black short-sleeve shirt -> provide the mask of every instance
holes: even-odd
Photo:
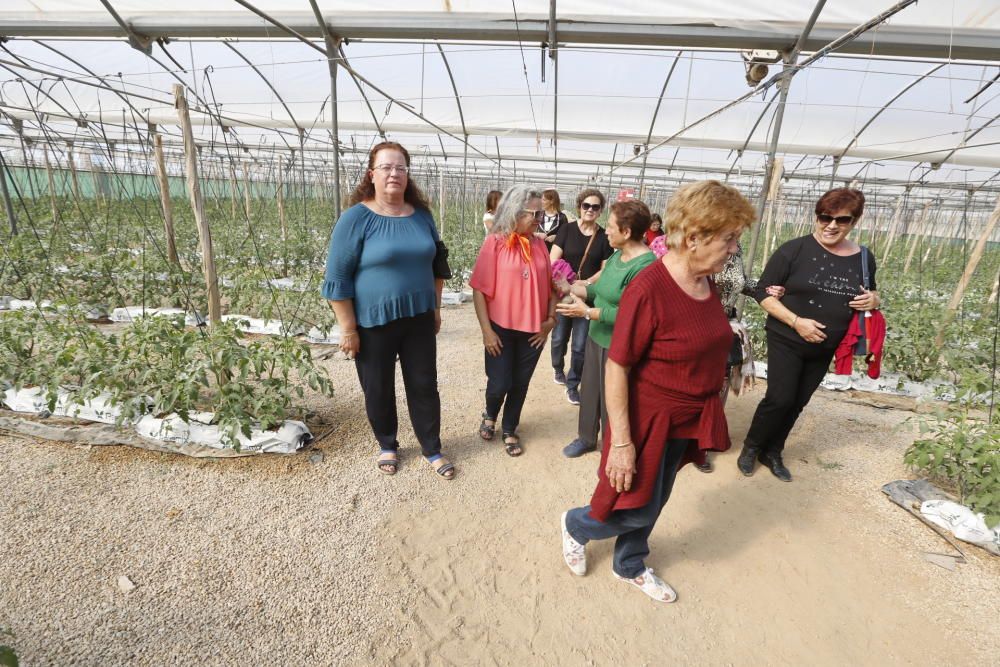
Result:
[[[846,332],[855,311],[848,305],[851,300],[862,293],[862,273],[861,252],[847,257],[828,252],[811,234],[788,241],[778,248],[768,261],[758,281],[755,297],[758,303],[767,297],[766,288],[772,285],[783,285],[786,291],[780,302],[799,317],[813,319],[825,325],[828,341],[839,341]],[[773,317],[767,317],[766,328],[793,340],[801,339],[789,326]],[[870,250],[862,246],[862,251],[868,254],[869,289],[876,290],[876,261]]]
[[[553,245],[561,248],[563,252],[563,258],[567,261],[577,274],[577,278],[582,280],[590,277],[600,270],[602,263],[612,255],[613,251],[603,228],[597,226],[590,250],[586,257],[585,265],[581,268],[580,263],[591,237],[584,235],[580,230],[579,223],[573,222],[562,226],[559,230]]]

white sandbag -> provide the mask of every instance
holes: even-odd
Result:
[[[184,316],[186,325],[191,320],[190,326],[194,326],[194,322],[191,316],[187,312],[182,309],[176,308],[160,308],[137,306],[126,306],[128,307],[116,308],[111,313],[110,318],[112,322],[128,323],[133,322],[144,317],[165,316],[169,317],[174,316]]]
[[[187,424],[178,416],[173,414],[161,419],[147,415],[141,418],[135,425],[136,432],[143,437],[175,443],[181,445],[195,444],[220,449],[231,449],[222,442],[222,431],[218,426],[193,419]],[[269,453],[292,453],[301,448],[311,440],[312,435],[304,423],[290,420],[285,422],[275,431],[265,431],[258,429],[252,429],[250,439],[241,434],[238,438],[242,452]],[[205,419],[203,412],[199,417]]]
[[[8,303],[8,309],[13,310],[32,310],[42,308],[50,308],[53,303],[49,300],[42,300],[40,303],[32,300],[11,299]]]
[[[2,403],[7,406],[10,410],[27,413],[48,415],[47,402],[43,390],[38,387],[25,388],[18,390],[12,387],[4,392]]]
[[[472,297],[469,293],[449,290],[444,290],[442,293],[442,305],[459,305],[471,301]]]
[[[262,285],[266,287],[268,284],[275,289],[302,292],[309,290],[309,286],[306,284],[296,282],[293,278],[278,278],[276,279],[271,279]]]
[[[977,545],[996,555],[1000,555],[1000,525],[993,529],[987,527],[984,514],[974,512],[966,506],[947,500],[927,500],[921,504],[920,511],[927,519],[935,524],[952,532],[955,537],[963,541]]]
[[[237,321],[239,329],[247,333],[271,335],[288,335],[295,336],[304,333],[304,327],[297,324],[286,324],[279,320],[265,320],[237,314],[222,315],[222,321]]]
[[[341,339],[341,330],[339,325],[334,325],[331,329],[324,331],[315,326],[311,328],[307,334],[307,342],[315,344],[339,344]]]
[[[116,424],[120,414],[120,408],[111,405],[109,399],[111,394],[103,393],[92,399],[81,402],[69,401],[69,393],[63,390],[59,390],[57,401],[53,415],[73,418],[108,424]]]

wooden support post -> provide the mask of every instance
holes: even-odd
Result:
[[[768,185],[767,200],[768,205],[766,210],[765,219],[766,234],[764,250],[765,249],[763,262],[766,264],[767,259],[770,255],[772,246],[772,237],[774,230],[774,214],[775,204],[783,173],[783,158],[775,158],[771,175],[771,179]]]
[[[249,220],[251,207],[251,190],[250,192],[251,183],[249,175],[249,168],[245,162],[241,166],[244,184],[244,208],[246,219]]]
[[[887,262],[896,233],[897,228],[901,225],[902,216],[907,196],[905,192],[899,199],[892,219],[886,231],[888,235],[887,240],[882,250],[881,254],[883,262]]]
[[[49,196],[50,200],[50,206],[53,225],[58,222],[58,209],[56,201],[55,186],[55,181],[52,169],[47,146],[43,146],[43,151],[45,168],[46,170]]]
[[[79,181],[75,161],[72,144],[70,144],[67,153],[67,158],[70,169],[73,193],[76,200],[79,201],[81,197]]]
[[[968,284],[979,262],[1000,218],[1000,197],[998,197],[995,207],[970,257],[967,265],[944,314],[935,342],[935,348],[943,352],[944,339],[947,327],[954,318],[958,307],[961,302]]]
[[[909,272],[913,256],[921,238],[924,233],[926,225],[926,221],[930,207],[933,201],[928,201],[923,207],[918,221],[913,230],[913,236],[904,266],[904,274]]]
[[[282,243],[282,255],[283,277],[288,277],[287,231],[287,225],[284,198],[284,169],[283,160],[279,157],[278,175],[276,195]]]
[[[187,185],[195,220],[197,225],[202,253],[202,266],[206,284],[208,299],[208,318],[210,323],[221,322],[221,303],[210,229],[205,213],[203,199],[198,175],[197,152],[192,131],[188,107],[183,86],[176,83],[172,88],[183,135],[186,164]]]
[[[231,206],[231,216],[233,220],[237,220],[237,183],[234,164],[230,159],[230,184]]]
[[[168,177],[166,169],[161,135],[157,134],[154,137],[154,147],[156,170],[165,227],[165,237],[167,246],[168,262],[179,266],[179,260],[176,247],[171,200]]]
[[[988,305],[992,305],[996,303],[998,296],[998,292],[1000,292],[1000,269],[998,269],[997,273],[993,281],[993,286],[988,301],[987,300]]]
[[[6,214],[10,228],[11,237],[16,236],[18,232],[16,216],[7,183],[8,169],[2,153],[0,151],[0,196],[2,196]]]

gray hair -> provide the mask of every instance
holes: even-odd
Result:
[[[491,233],[506,236],[514,231],[519,213],[524,210],[528,201],[537,198],[541,199],[541,191],[535,187],[525,184],[517,184],[506,190],[499,201],[495,213],[495,217]]]

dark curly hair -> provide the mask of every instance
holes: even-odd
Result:
[[[351,206],[375,198],[375,188],[371,176],[377,154],[382,150],[389,149],[398,151],[404,155],[406,166],[410,168],[411,160],[408,151],[400,144],[396,142],[385,141],[374,146],[371,150],[368,157],[368,166],[360,182],[352,193],[349,202]],[[414,182],[412,175],[408,173],[406,187],[404,193],[404,200],[415,208],[430,211],[430,205],[426,197]]]
[[[602,210],[606,204],[606,199],[604,195],[600,190],[592,188],[588,188],[581,191],[576,198],[576,204],[577,212],[579,212],[581,206],[585,199],[592,196],[597,197],[600,201]]]
[[[815,206],[815,212],[817,216],[823,214],[832,214],[841,210],[849,210],[856,220],[863,214],[865,203],[865,196],[860,190],[843,187],[834,189],[828,191],[819,198]]]

